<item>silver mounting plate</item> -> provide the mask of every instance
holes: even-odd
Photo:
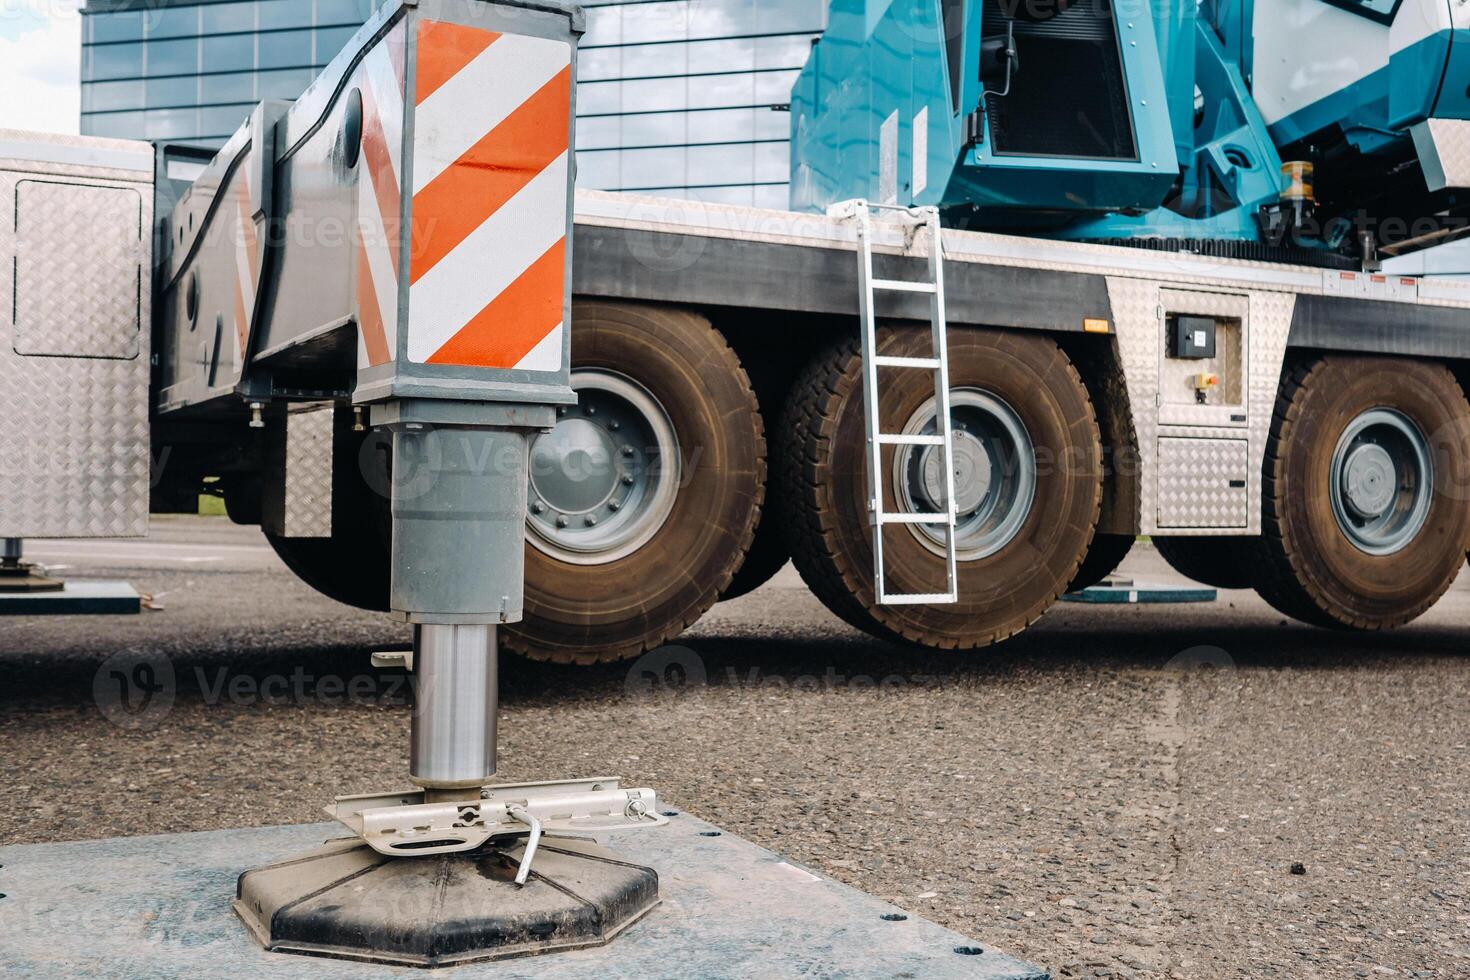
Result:
[[[340,797],[325,811],[353,831],[379,853],[395,856],[422,856],[471,850],[495,837],[539,831],[589,834],[665,825],[669,821],[659,813],[656,792],[648,788],[623,788],[618,777],[490,785],[482,790],[480,800],[425,803],[425,792],[419,789],[387,794],[370,794]]]

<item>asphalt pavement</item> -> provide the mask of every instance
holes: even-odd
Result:
[[[502,666],[501,776],[513,780],[620,774],[695,814],[840,880],[1069,977],[1201,978],[1470,977],[1470,581],[1465,578],[1421,621],[1387,635],[1336,634],[1289,623],[1246,591],[1200,605],[1061,606],[1004,648],[962,657],[914,651],[869,639],[827,614],[789,567],[760,591],[717,607],[677,644],[629,665],[566,669],[508,659]],[[157,518],[148,541],[34,542],[28,553],[73,578],[128,578],[162,608],[133,617],[0,619],[1,843],[21,843],[315,821],[331,797],[405,785],[411,677],[368,665],[371,650],[406,646],[407,628],[320,598],[286,571],[257,532],[218,518]],[[1145,543],[1121,570],[1141,583],[1181,583]]]

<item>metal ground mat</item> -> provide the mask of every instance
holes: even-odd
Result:
[[[73,976],[229,978],[373,978],[390,977],[588,978],[882,977],[977,978],[984,980],[1046,980],[1046,972],[840,883],[689,815],[677,812],[665,828],[598,835],[606,846],[659,871],[662,902],[605,946],[430,970],[265,952],[231,911],[238,873],[343,836],[335,823],[0,847],[0,974],[9,978]]]

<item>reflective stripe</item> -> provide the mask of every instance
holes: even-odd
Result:
[[[548,214],[564,215],[567,192],[567,156],[565,152],[506,205],[491,216],[411,288],[409,358],[422,363],[481,312],[525,270],[565,236],[565,221],[553,226],[548,220]],[[422,218],[415,214],[415,226]]]

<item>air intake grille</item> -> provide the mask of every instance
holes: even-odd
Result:
[[[1106,0],[1086,0],[1048,21],[1036,22],[1008,17],[1004,11],[1017,0],[985,0],[984,33],[988,36],[1003,34],[1008,21],[1013,22],[1021,68],[1013,78],[1009,96],[988,98],[986,105],[995,154],[1129,160],[1137,157],[1114,19]]]

